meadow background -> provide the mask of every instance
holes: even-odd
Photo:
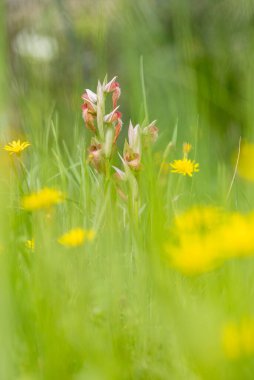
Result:
[[[171,239],[170,230],[175,215],[198,205],[208,205],[244,215],[254,210],[253,182],[234,174],[239,141],[254,142],[254,109],[253,104],[254,74],[254,4],[252,0],[137,0],[58,0],[52,1],[6,0],[0,2],[0,204],[0,290],[0,379],[36,380],[41,379],[137,380],[188,379],[253,379],[254,365],[253,257],[230,260],[214,270],[189,277],[171,267],[165,255],[165,247]],[[120,102],[124,125],[118,143],[121,152],[130,118],[134,124],[156,120],[160,136],[150,152],[144,158],[144,167],[139,176],[139,209],[137,214],[130,204],[124,204],[115,191],[87,164],[87,149],[91,136],[84,126],[81,111],[81,95],[87,87],[95,92],[98,79],[103,80],[107,73],[108,80],[117,75],[122,91]],[[200,172],[180,183],[176,174],[165,172],[161,184],[157,177],[164,150],[173,138],[174,148],[166,158],[167,163],[181,157],[182,143],[188,140],[193,146],[192,156],[200,165]],[[20,206],[23,195],[47,186],[59,189],[69,195],[67,201],[48,216],[43,213],[28,213]],[[95,230],[94,240],[74,249],[66,249],[57,244],[57,236],[76,226]],[[240,338],[232,334],[229,338],[233,353],[223,347],[223,326],[231,322],[239,324],[248,319],[245,335],[245,350],[238,347]],[[21,157],[23,165],[16,167],[2,147],[13,139],[27,140],[32,144]],[[254,172],[254,156],[249,156],[247,172]],[[25,242],[35,239],[35,250],[28,249]],[[251,237],[254,223],[246,233]]]

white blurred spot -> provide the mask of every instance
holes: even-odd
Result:
[[[15,52],[22,56],[28,57],[29,58],[33,58],[40,61],[50,61],[55,58],[58,52],[58,44],[56,39],[48,36],[34,33],[30,33],[26,31],[20,31],[17,35],[13,43],[13,48]]]

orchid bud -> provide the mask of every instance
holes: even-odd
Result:
[[[88,89],[86,89],[82,96],[83,101],[84,99],[84,104],[87,104],[89,110],[96,113],[97,108],[96,104],[97,100],[97,95],[95,93]]]
[[[115,108],[111,113],[104,116],[104,122],[107,123],[113,123],[117,122],[117,124],[115,126],[115,131],[113,143],[115,144],[120,133],[122,126],[123,122],[122,124],[121,116],[122,116],[121,112],[120,112],[116,110],[120,107],[119,106]]]
[[[116,82],[116,78],[118,77],[114,77],[111,81],[104,85],[104,92],[108,93],[112,92],[112,100],[113,108],[116,108],[118,100],[121,94],[121,91],[120,86],[118,82]]]
[[[136,171],[140,169],[141,165],[141,155],[138,153],[133,151],[133,150],[126,140],[125,142],[124,149],[124,159],[128,166],[132,169]]]
[[[82,105],[82,116],[86,125],[87,128],[94,132],[96,132],[96,129],[94,123],[94,117],[89,110],[88,106],[86,103]]]
[[[115,82],[114,87],[113,93],[112,96],[112,101],[113,107],[114,109],[117,105],[118,99],[120,98],[121,92],[120,86],[118,82]]]
[[[115,82],[117,77],[115,76],[111,81],[103,85],[103,88],[104,92],[108,93],[112,91],[112,86],[113,86]]]
[[[123,157],[120,156],[122,155],[119,155],[121,160],[123,164],[126,175],[126,177],[129,183],[132,195],[133,200],[136,201],[138,198],[139,193],[139,189],[137,181],[128,164]]]
[[[86,89],[86,93],[89,99],[92,103],[96,103],[97,101],[97,97],[96,93],[95,93],[92,91],[88,89]]]
[[[118,123],[116,124],[115,129],[115,134],[113,143],[115,144],[121,131],[123,122],[122,121],[120,118],[121,117],[121,113],[119,112],[117,112],[119,115]]]
[[[98,172],[104,171],[104,156],[103,151],[102,144],[98,143],[94,140],[88,149],[88,159],[89,163],[91,163]]]
[[[119,107],[118,105],[112,112],[104,116],[104,122],[107,123],[111,123],[117,120],[118,118],[118,116],[119,112],[116,112]]]
[[[141,144],[140,131],[140,127],[138,123],[134,128],[131,121],[130,122],[128,131],[128,135],[129,145],[133,152],[140,154],[141,154]]]
[[[144,128],[142,132],[143,134],[146,138],[146,142],[149,143],[155,143],[158,137],[158,128],[156,126],[156,120],[153,121],[153,122],[148,125],[148,126]]]

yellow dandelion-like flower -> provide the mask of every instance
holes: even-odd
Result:
[[[10,155],[17,154],[15,155],[20,155],[23,150],[24,150],[31,145],[28,141],[21,142],[20,140],[16,140],[18,141],[13,141],[6,145],[5,145],[3,149],[9,152]]]
[[[22,205],[26,210],[31,211],[42,209],[49,208],[54,205],[58,204],[64,201],[64,195],[61,191],[54,189],[48,188],[44,188],[40,190],[24,197],[22,201]]]
[[[183,146],[183,152],[184,156],[188,157],[187,156],[191,150],[192,149],[192,145],[189,143],[184,143]]]
[[[35,244],[34,239],[30,239],[32,240],[27,240],[25,243],[26,248],[32,251],[34,251]]]
[[[199,164],[194,161],[191,160],[186,158],[185,158],[178,160],[174,160],[173,163],[170,163],[172,173],[177,173],[181,174],[185,176],[187,175],[191,177],[192,177],[193,173],[195,172],[199,172]]]
[[[76,247],[82,245],[86,240],[90,241],[94,239],[95,235],[95,231],[91,230],[85,230],[81,228],[74,228],[76,229],[72,229],[58,238],[58,242],[62,245],[66,246],[67,247]]]

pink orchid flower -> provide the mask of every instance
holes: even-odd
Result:
[[[86,126],[88,129],[94,132],[96,132],[96,129],[94,123],[95,117],[91,112],[87,103],[85,103],[81,106],[82,108],[82,116]]]
[[[120,86],[118,82],[116,82],[116,78],[118,77],[114,77],[111,81],[104,85],[104,92],[108,93],[112,92],[112,100],[113,108],[116,108],[117,106],[118,99],[120,98],[121,92]]]

